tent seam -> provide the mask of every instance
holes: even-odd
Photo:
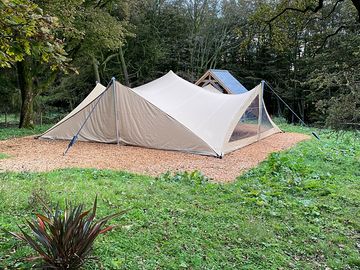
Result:
[[[213,150],[216,155],[222,154],[220,153],[219,153],[210,145],[202,138],[197,134],[195,133],[189,128],[181,122],[172,116],[168,113],[163,110],[153,103],[141,95],[136,92],[131,88],[124,86],[120,83],[119,83],[120,85],[129,89],[130,90],[139,97],[143,99],[162,112],[172,119],[174,120],[189,131],[195,136],[201,140],[203,142],[211,149]]]

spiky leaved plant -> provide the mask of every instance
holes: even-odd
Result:
[[[23,229],[19,227],[20,233],[9,232],[14,237],[26,243],[40,255],[34,258],[42,259],[42,267],[45,269],[79,269],[90,256],[93,244],[97,236],[111,230],[114,226],[106,226],[106,223],[111,219],[124,213],[124,211],[110,215],[99,220],[95,220],[97,204],[97,197],[95,200],[92,209],[84,211],[84,204],[73,206],[67,202],[64,211],[60,210],[58,203],[55,209],[51,208],[42,201],[44,208],[44,214],[36,214],[36,218],[31,221],[25,220],[32,233],[33,237],[26,233]]]

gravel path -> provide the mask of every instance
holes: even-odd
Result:
[[[5,171],[48,171],[59,168],[66,168],[71,167],[86,168],[109,169],[121,170],[155,176],[168,171],[188,171],[199,170],[209,177],[222,182],[232,181],[244,171],[249,169],[255,166],[266,158],[270,153],[286,149],[303,140],[309,139],[309,136],[297,133],[279,133],[226,155],[221,159],[172,151],[166,151],[128,146],[120,146],[109,144],[82,142],[77,142],[75,146],[71,149],[65,157],[62,154],[68,145],[68,141],[55,141],[37,140],[32,137],[17,138],[4,141],[0,141],[0,153],[5,153],[11,156],[7,159],[0,159],[0,172]]]

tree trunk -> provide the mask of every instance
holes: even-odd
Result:
[[[95,77],[97,83],[101,83],[100,80],[99,68],[98,67],[99,63],[98,62],[94,56],[92,56],[92,60],[93,66]]]
[[[124,78],[126,86],[130,87],[130,85],[128,73],[126,63],[125,61],[123,52],[122,47],[120,47],[119,52],[120,59],[121,63],[124,76]]]
[[[5,107],[5,127],[7,127],[7,110]]]
[[[278,117],[283,117],[282,108],[281,107],[281,103],[279,99],[277,98],[276,97],[277,105],[277,112],[278,116],[277,114]]]
[[[27,59],[17,63],[17,69],[19,86],[21,94],[21,106],[20,115],[19,128],[31,128],[34,126],[33,121],[33,103],[34,99],[33,86],[30,64],[29,60]]]

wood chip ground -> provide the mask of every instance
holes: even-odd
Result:
[[[279,133],[226,155],[222,159],[179,152],[151,149],[129,146],[121,146],[110,144],[83,142],[77,142],[75,146],[71,148],[67,155],[63,156],[64,151],[68,145],[68,141],[38,140],[32,137],[16,138],[4,141],[0,141],[0,153],[7,153],[11,158],[4,159],[0,159],[0,172],[7,171],[28,171],[35,172],[48,171],[60,168],[90,168],[122,170],[142,174],[156,176],[167,171],[188,171],[199,170],[209,177],[217,181],[226,182],[234,180],[238,176],[245,171],[255,166],[262,161],[272,152],[280,151],[288,148],[303,140],[309,139],[309,136],[297,133]]]

